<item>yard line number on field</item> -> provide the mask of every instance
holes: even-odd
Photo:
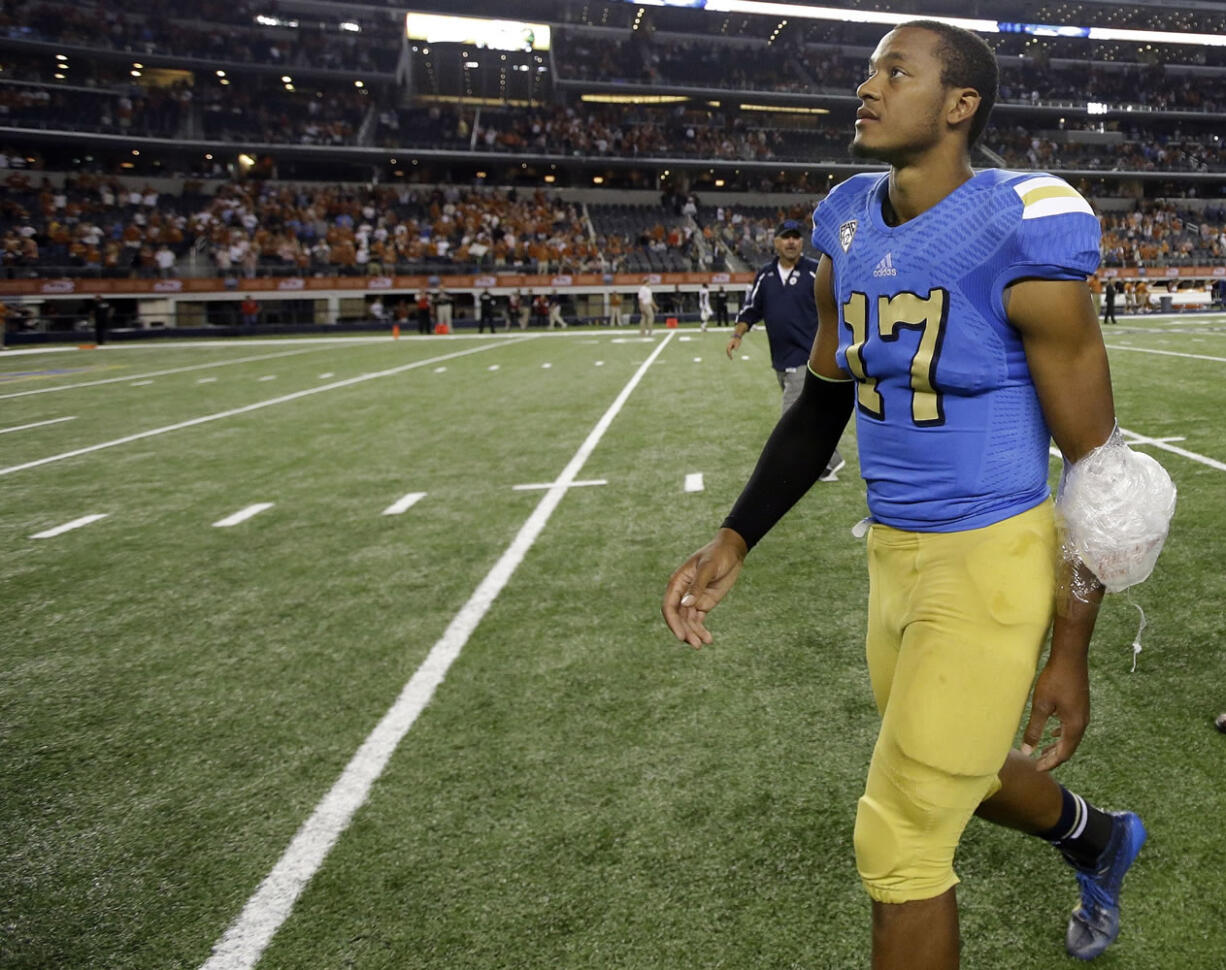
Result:
[[[511,543],[455,617],[390,708],[353,757],[337,781],[295,835],[285,853],[250,898],[239,916],[221,938],[201,970],[245,970],[254,966],[288,915],[300,893],[316,872],[386,766],[391,756],[428,702],[471,635],[544,528],[559,503],[636,386],[673,337],[669,333],[638,368],[543,497]]]

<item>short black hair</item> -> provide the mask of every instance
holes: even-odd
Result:
[[[998,93],[999,71],[994,51],[982,38],[970,31],[940,21],[920,19],[903,23],[897,26],[925,29],[940,36],[938,55],[942,62],[941,82],[948,87],[966,87],[975,89],[980,95],[980,104],[972,119],[968,135],[968,146],[973,146],[979,138],[986,126]]]

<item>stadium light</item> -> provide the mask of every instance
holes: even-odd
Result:
[[[919,12],[903,14],[872,10],[847,9],[825,6],[805,6],[760,0],[624,0],[639,6],[678,6],[722,13],[734,13],[796,17],[815,20],[893,25],[916,19],[930,19],[986,34],[1023,33],[1038,37],[1084,38],[1089,40],[1206,46],[1226,46],[1226,35],[1070,25],[1050,25],[931,15]]]
[[[550,46],[551,28],[545,24],[410,12],[406,14],[405,29],[407,39],[434,43],[460,43],[493,50],[510,51],[548,50]]]
[[[750,104],[739,104],[740,111],[753,111],[783,113],[824,115],[830,113],[829,109],[820,107],[811,107],[782,105]]]
[[[587,93],[580,96],[581,102],[596,103],[623,104],[668,104],[688,101],[689,97],[681,95],[650,95]]]

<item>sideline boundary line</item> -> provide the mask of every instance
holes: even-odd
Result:
[[[674,336],[670,332],[648,356],[602,416],[503,553],[455,617],[328,792],[293,837],[290,845],[213,949],[201,970],[251,970],[292,910],[296,900],[362,805],[401,741],[430,700],[471,635],[544,528],[551,515],[643,376]]]
[[[487,345],[410,363],[387,370],[364,374],[328,384],[302,390],[275,398],[153,429],[94,445],[5,468],[0,468],[0,477],[24,470],[170,432],[258,410],[267,407],[288,402],[327,391],[355,385],[371,380],[396,375],[423,366],[441,361],[503,347],[506,343],[492,343]]]

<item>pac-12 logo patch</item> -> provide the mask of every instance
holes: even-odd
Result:
[[[849,220],[838,227],[838,236],[840,244],[845,253],[848,251],[853,240],[858,226],[858,220]]]

